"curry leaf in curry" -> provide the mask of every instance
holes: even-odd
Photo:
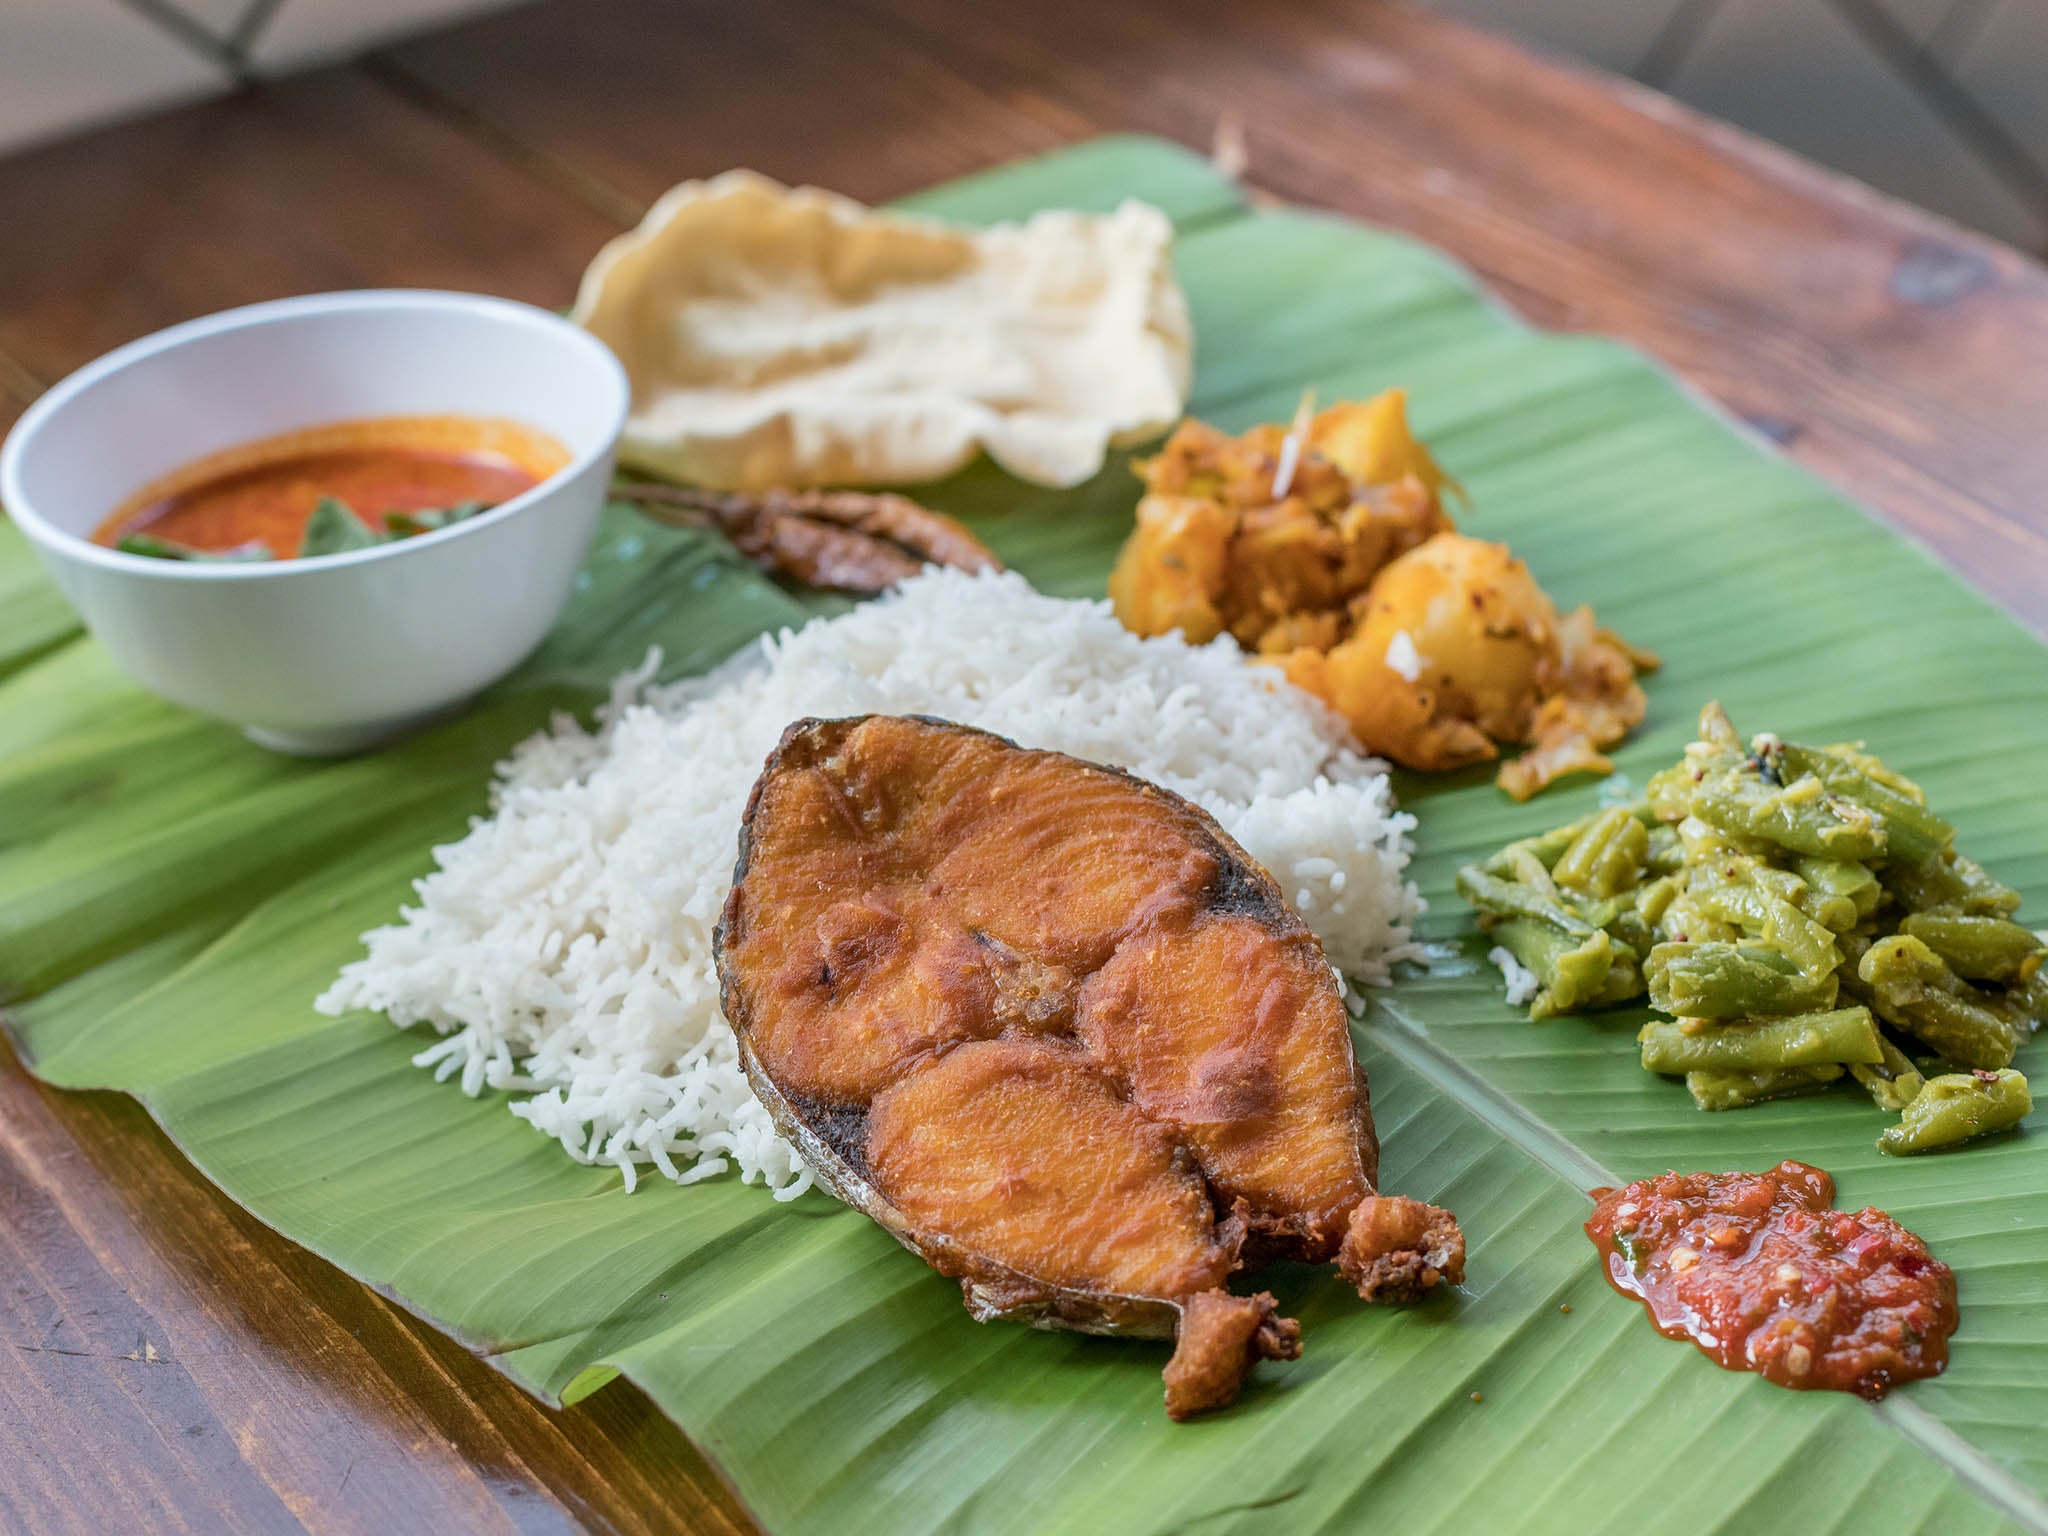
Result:
[[[301,559],[356,551],[375,547],[387,540],[364,522],[344,503],[334,497],[322,497],[307,523],[298,553]]]
[[[490,509],[493,503],[468,499],[446,507],[387,513],[381,529],[373,528],[337,497],[322,497],[308,520],[296,555],[302,559],[368,549],[463,522]],[[123,536],[114,546],[122,552],[156,559],[234,563],[275,560],[278,556],[264,541],[250,541],[220,550],[208,550],[140,532]]]
[[[272,560],[276,557],[270,547],[261,541],[253,541],[219,550],[207,550],[174,542],[143,533],[132,533],[122,537],[115,546],[120,552],[152,558],[213,563],[241,563]]]
[[[445,509],[422,509],[411,511],[397,511],[385,514],[384,525],[386,539],[390,540],[438,530],[469,519],[489,509],[491,504],[480,500],[468,500],[456,503]]]

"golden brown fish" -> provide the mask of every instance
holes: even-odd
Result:
[[[1337,981],[1315,938],[1287,906],[1272,879],[1197,806],[1124,774],[942,721],[876,716],[791,726],[758,780],[743,821],[738,869],[716,940],[724,1003],[754,1089],[827,1187],[961,1284],[970,1313],[1053,1328],[1177,1338],[1166,1401],[1175,1418],[1231,1402],[1254,1361],[1298,1355],[1298,1328],[1264,1295],[1232,1296],[1226,1282],[1240,1268],[1278,1258],[1333,1261],[1368,1299],[1405,1299],[1462,1276],[1463,1238],[1447,1212],[1374,1191],[1378,1149]]]

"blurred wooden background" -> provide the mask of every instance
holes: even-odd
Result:
[[[2048,0],[1420,0],[1441,13],[1501,30],[1613,70],[1878,187],[2039,254],[2048,250]]]
[[[2048,252],[2048,0],[1412,0],[1437,11],[1612,70],[1894,194],[2037,254]],[[510,4],[515,0],[0,0],[0,151],[161,105],[232,89],[237,80],[329,62]]]

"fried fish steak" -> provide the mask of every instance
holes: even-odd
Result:
[[[1179,1419],[1233,1401],[1256,1360],[1296,1358],[1300,1332],[1267,1295],[1232,1295],[1230,1276],[1271,1259],[1334,1262],[1367,1300],[1407,1299],[1463,1277],[1463,1238],[1448,1212],[1375,1190],[1378,1145],[1337,982],[1319,945],[1265,872],[1196,805],[1125,774],[943,721],[870,715],[794,724],[764,767],[743,819],[738,867],[715,941],[724,1003],[754,1090],[827,1187],[960,1284],[971,1314],[1046,1327],[1177,1339],[1165,1376],[1168,1413]]]

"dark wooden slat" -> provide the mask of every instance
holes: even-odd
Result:
[[[8,1532],[158,1530],[210,1533],[321,1530],[751,1532],[708,1466],[642,1394],[617,1383],[566,1413],[546,1409],[453,1342],[249,1218],[196,1173],[133,1101],[115,1094],[60,1094],[36,1084],[0,1046],[0,1526]]]
[[[483,290],[554,307],[568,303],[583,263],[618,226],[353,70],[327,70],[0,161],[0,346],[44,385],[119,343],[185,318],[274,296],[364,286],[420,286]]]
[[[1158,0],[1116,5],[1074,0],[978,9],[970,26],[950,0],[749,0],[608,0],[515,13],[401,50],[402,68],[471,111],[644,198],[679,178],[739,163],[876,198],[978,163],[1007,131],[1012,150],[1119,128],[1157,131],[1205,147],[1224,112],[1244,122],[1254,183],[1278,195],[1408,230],[1458,256],[1538,324],[1612,334],[1640,345],[1822,474],[1925,542],[2009,609],[2048,633],[2048,464],[2036,428],[2048,410],[2048,273],[2025,257],[1820,170],[1621,81],[1535,60],[1521,48],[1375,0]],[[771,57],[741,88],[705,89],[708,78]],[[907,127],[897,104],[908,92],[925,105]]]
[[[37,380],[18,360],[0,350],[0,439],[4,436],[40,391]]]
[[[989,92],[844,6],[828,3],[727,4],[724,0],[577,0],[519,9],[391,50],[387,63],[541,154],[614,189],[630,206],[643,205],[676,182],[743,165],[789,182],[814,182],[865,200],[879,201],[1097,132],[1050,89]]]

